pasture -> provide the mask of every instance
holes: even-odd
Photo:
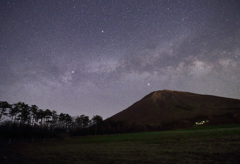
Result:
[[[107,135],[87,136],[78,137],[60,140],[54,140],[42,142],[22,143],[7,145],[0,145],[0,164],[14,163],[19,164],[21,163],[25,164],[56,164],[68,163],[75,164],[92,164],[99,163],[119,164],[128,163],[132,164],[149,163],[214,163],[239,163],[240,159],[240,126],[230,126],[228,127],[217,127],[196,129],[167,131],[147,132],[138,133],[116,134]]]

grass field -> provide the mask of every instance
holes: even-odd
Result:
[[[192,163],[240,163],[240,127],[232,126],[230,127],[216,127],[197,129],[153,132],[135,133],[109,135],[77,137],[59,141],[55,140],[36,143],[26,143],[1,146],[0,151],[0,164],[11,163],[38,164],[42,163],[47,164],[55,164],[69,163],[73,164],[84,163],[102,163],[106,164],[123,163]]]

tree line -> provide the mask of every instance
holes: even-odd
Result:
[[[0,142],[8,143],[17,142],[23,140],[45,140],[51,138],[56,138],[63,139],[68,138],[72,136],[91,135],[122,133],[126,133],[148,131],[164,130],[175,129],[179,127],[187,127],[193,124],[186,125],[186,121],[179,120],[153,125],[138,124],[133,122],[129,123],[121,121],[116,121],[109,119],[103,120],[100,115],[94,115],[91,119],[87,116],[83,114],[79,116],[73,117],[66,113],[61,113],[59,114],[54,110],[45,109],[45,110],[39,108],[35,105],[29,105],[23,102],[11,104],[5,101],[0,101]]]
[[[51,137],[57,137],[74,135],[97,134],[98,128],[103,121],[102,116],[98,115],[93,116],[91,119],[87,116],[83,114],[79,116],[73,117],[66,113],[62,113],[58,114],[55,110],[46,109],[44,110],[35,105],[29,105],[23,102],[13,103],[15,104],[10,104],[6,101],[0,101],[0,139],[13,138],[40,137],[38,136]]]
[[[29,106],[29,105],[23,102],[19,102],[14,104],[10,104],[6,101],[0,101],[0,122],[2,122],[8,118],[10,118],[10,123],[25,124],[35,126],[45,126],[50,127],[48,126],[61,127],[68,127],[75,126],[83,128],[85,128],[95,124],[98,124],[103,121],[102,117],[98,115],[94,116],[90,120],[88,116],[82,115],[76,117],[72,117],[72,116],[66,113],[61,113],[58,115],[56,111],[47,109],[46,110],[40,109],[39,110],[38,106],[34,105]]]

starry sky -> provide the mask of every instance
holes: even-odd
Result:
[[[26,0],[22,1],[16,0],[0,0],[0,100],[12,103],[22,101],[31,105],[35,104],[42,109],[55,110],[59,113],[68,113],[74,116],[84,114],[89,116],[100,115],[105,119],[119,112],[153,91],[167,89],[228,97],[240,99],[240,0],[234,0],[106,0]]]

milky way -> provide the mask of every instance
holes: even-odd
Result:
[[[56,0],[34,1],[2,0],[0,6],[0,100],[12,103],[22,101],[31,105],[36,104],[39,108],[68,113],[74,116],[84,114],[89,116],[100,115],[106,118],[122,110],[152,91],[165,89],[215,95],[240,99],[240,2],[235,0],[201,0],[197,1],[185,0],[161,0],[157,1],[131,0],[110,0],[74,1]]]

